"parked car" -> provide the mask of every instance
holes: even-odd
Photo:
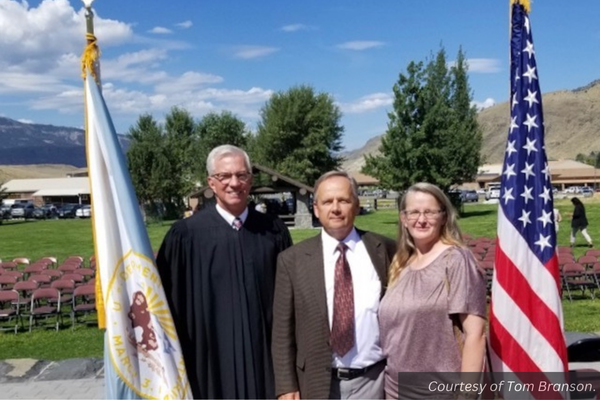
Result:
[[[476,190],[461,190],[461,192],[460,196],[463,203],[468,202],[478,202],[479,200],[479,196]]]
[[[80,207],[81,209],[81,205],[77,204],[67,203],[68,204],[63,204],[58,210],[58,217],[61,218],[75,218],[76,216],[76,212]]]
[[[35,208],[33,204],[31,203],[24,204],[22,203],[16,203],[11,206],[11,217],[14,218],[25,218],[25,219],[34,217],[33,216],[33,212]]]
[[[49,203],[50,204],[44,204],[41,208],[44,212],[46,218],[58,218],[58,211],[57,207],[53,204]]]
[[[581,193],[583,196],[584,197],[592,197],[594,193],[593,189],[590,187],[581,187],[580,195]]]
[[[4,204],[0,205],[0,220],[3,219],[10,219],[11,217],[11,206],[9,205]]]
[[[91,218],[92,211],[91,209],[91,205],[85,205],[78,209],[77,209],[75,214],[77,218]]]

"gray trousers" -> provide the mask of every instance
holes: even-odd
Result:
[[[385,362],[381,362],[369,370],[364,375],[351,380],[339,380],[338,378],[332,377],[329,399],[384,399],[384,380]]]
[[[587,227],[582,229],[580,228],[572,228],[571,233],[570,239],[570,243],[573,244],[575,243],[575,238],[578,231],[579,230],[581,230],[581,232],[585,239],[588,244],[592,244],[592,239],[588,233],[587,231]]]

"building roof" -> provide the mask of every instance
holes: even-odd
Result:
[[[371,176],[358,172],[349,172],[349,175],[353,177],[359,186],[375,186],[379,185],[379,180]]]
[[[8,182],[3,185],[7,193],[34,193],[34,196],[61,196],[74,195],[71,193],[82,194],[90,194],[89,182],[89,178],[75,178],[55,178],[33,179],[14,179]],[[46,193],[53,193],[51,194],[44,194]],[[43,194],[37,194],[41,192]]]
[[[549,161],[548,163],[551,173],[553,182],[560,182],[560,181],[572,178],[586,178],[588,179],[596,177],[600,178],[600,169],[595,169],[593,166],[572,160],[561,160],[557,161]],[[502,164],[487,164],[489,165],[484,165],[479,168],[477,179],[480,182],[499,181],[502,170]]]

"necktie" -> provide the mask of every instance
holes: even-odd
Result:
[[[242,221],[238,218],[236,217],[233,222],[232,225],[233,229],[236,229],[234,230],[239,231],[241,229],[242,225]]]
[[[355,332],[354,307],[354,300],[352,278],[351,272],[345,254],[348,248],[344,243],[339,243],[337,248],[340,253],[335,266],[334,293],[333,320],[331,334],[331,343],[333,351],[342,357],[354,346]]]

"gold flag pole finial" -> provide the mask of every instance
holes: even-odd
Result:
[[[530,0],[511,0],[511,2],[512,4],[517,3],[522,5],[527,13],[529,14],[531,9]]]

